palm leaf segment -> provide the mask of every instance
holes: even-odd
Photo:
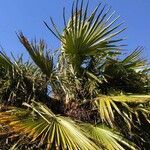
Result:
[[[94,126],[90,124],[84,124],[81,122],[76,123],[68,118],[53,114],[48,108],[40,103],[33,101],[33,102],[32,106],[26,103],[24,104],[33,110],[31,115],[31,111],[27,111],[22,109],[15,109],[11,111],[0,113],[0,117],[1,117],[0,123],[7,123],[7,125],[9,121],[9,126],[11,127],[11,131],[17,133],[23,133],[24,135],[28,135],[28,137],[32,138],[32,142],[39,140],[39,146],[43,144],[43,143],[47,145],[47,149],[51,149],[55,148],[56,149],[61,147],[63,149],[68,149],[72,150],[76,149],[87,150],[97,150],[105,148],[111,150],[123,150],[125,149],[121,146],[123,145],[127,146],[129,148],[134,150],[136,148],[124,140],[123,139],[119,134],[117,134],[113,131],[109,130],[103,126]],[[18,144],[19,146],[19,141]]]

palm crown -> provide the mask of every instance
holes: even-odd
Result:
[[[64,26],[63,33],[59,32],[52,19],[51,20],[53,29],[45,22],[46,27],[61,41],[61,47],[53,56],[49,52],[44,41],[36,42],[29,42],[22,32],[17,35],[19,39],[35,63],[28,61],[24,63],[22,56],[17,60],[12,61],[4,52],[0,52],[0,63],[1,67],[0,80],[1,107],[0,118],[1,127],[0,138],[4,137],[0,146],[5,149],[7,148],[16,149],[49,149],[90,150],[107,149],[111,150],[134,149],[139,149],[146,148],[150,146],[149,140],[150,136],[149,130],[150,117],[149,119],[150,110],[149,103],[150,99],[149,95],[149,70],[147,61],[141,58],[142,47],[139,47],[126,57],[121,59],[122,51],[124,44],[120,44],[124,39],[117,36],[126,29],[121,27],[123,23],[117,23],[119,18],[108,8],[100,3],[90,15],[88,12],[88,7],[89,3],[85,4],[83,0],[80,2],[77,0],[72,6],[71,17],[67,23],[65,16],[65,8],[63,12]],[[7,138],[8,145],[3,144]],[[57,64],[52,60],[57,58]]]

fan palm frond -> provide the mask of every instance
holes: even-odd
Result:
[[[141,98],[140,102],[137,101],[138,97],[134,96],[127,96],[124,95],[120,96],[100,96],[97,98],[96,98],[94,102],[99,112],[102,122],[107,122],[105,123],[109,124],[112,128],[115,122],[115,119],[116,113],[124,120],[127,125],[129,129],[131,129],[132,121],[132,115],[133,113],[136,117],[137,111],[137,110],[141,111],[148,122],[148,114],[150,113],[147,109],[143,108],[139,109],[141,108],[138,106],[135,108],[128,103],[134,104],[142,102],[145,103],[148,101],[150,101],[150,97],[149,96],[145,97],[147,98],[143,97],[143,102]],[[121,108],[117,105],[120,104],[121,106]]]
[[[0,123],[7,121],[5,122],[7,122],[11,121],[9,125],[11,126],[14,132],[21,132],[28,135],[28,136],[32,138],[32,141],[39,140],[40,140],[39,146],[40,145],[44,144],[43,143],[47,145],[47,149],[49,149],[53,147],[57,148],[68,149],[75,150],[73,149],[92,150],[98,150],[99,148],[97,145],[88,138],[85,135],[75,123],[71,120],[67,118],[61,116],[57,116],[51,112],[48,108],[40,103],[34,102],[33,101],[33,105],[25,104],[28,107],[33,109],[33,111],[38,115],[35,115],[35,118],[26,111],[20,110],[16,112],[14,112],[14,115],[10,116],[10,112],[4,113],[3,118],[1,115],[1,119]]]
[[[112,127],[113,127],[115,117],[114,110],[121,116],[122,116],[125,121],[126,119],[126,122],[129,122],[129,118],[128,118],[124,115],[123,114],[119,108],[116,104],[114,100],[109,96],[100,96],[96,98],[94,102],[99,112],[101,120],[103,121],[101,122],[106,122],[108,124]]]
[[[36,42],[34,43],[32,43],[30,44],[26,37],[21,33],[18,35],[18,37],[20,41],[26,49],[31,57],[35,63],[41,70],[43,73],[47,75],[47,77],[50,77],[52,73],[54,68],[53,64],[53,60],[52,55],[51,57],[48,50],[45,51],[45,46],[46,48],[44,41],[40,41],[39,45],[38,46]]]
[[[1,67],[9,70],[10,69],[12,69],[13,65],[13,64],[9,58],[5,53],[1,52],[0,53],[0,65]]]
[[[55,36],[61,40],[62,44],[61,50],[65,57],[69,59],[68,61],[72,64],[74,68],[80,68],[83,63],[88,57],[93,56],[105,56],[110,52],[114,53],[120,49],[120,45],[115,44],[123,40],[123,39],[112,40],[114,39],[112,38],[116,36],[120,33],[126,29],[124,28],[119,30],[119,27],[123,24],[115,25],[115,23],[119,18],[120,17],[116,17],[113,21],[111,21],[114,16],[114,12],[110,15],[111,10],[110,9],[106,10],[105,6],[101,8],[100,12],[98,13],[99,8],[101,4],[95,9],[91,15],[88,15],[88,2],[85,9],[83,7],[83,0],[82,1],[80,7],[77,0],[75,7],[73,3],[71,17],[68,23],[69,24],[65,23],[65,28],[63,32],[63,34],[60,34],[56,28],[56,25],[52,22],[55,32],[49,27],[47,23],[45,23],[48,28]]]
[[[113,73],[117,73],[114,75],[116,75],[122,72],[121,76],[122,75],[123,77],[123,74],[127,74],[129,70],[133,70],[136,71],[136,70],[141,68],[143,71],[146,67],[146,60],[142,58],[140,58],[141,56],[141,52],[142,54],[143,49],[142,47],[138,47],[137,49],[132,52],[132,53],[122,60],[117,60],[110,58],[106,58],[108,59],[106,67],[106,70],[107,72],[107,68],[111,70],[109,70],[110,72],[113,71]]]
[[[142,54],[143,48],[141,47],[139,47],[136,49],[129,55],[124,59],[123,58],[122,62],[125,68],[132,69],[137,69],[141,67],[144,67],[146,63],[146,60],[145,60],[139,57],[141,57],[141,52]]]
[[[125,150],[125,147],[124,149],[123,145],[129,148],[130,149],[135,150],[136,148],[134,147],[136,147],[133,143],[126,140],[118,133],[117,133],[114,131],[113,130],[101,125],[98,125],[94,126],[90,124],[84,124],[82,127],[84,131],[88,133],[90,137],[91,138],[96,142],[100,144],[101,146],[101,143],[104,147],[105,148],[109,150]]]

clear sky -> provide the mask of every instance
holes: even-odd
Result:
[[[50,49],[58,49],[58,40],[48,31],[43,22],[44,21],[48,22],[51,15],[61,31],[63,25],[62,12],[64,5],[68,11],[67,12],[67,16],[69,13],[70,8],[71,10],[71,5],[73,0],[0,0],[0,43],[7,53],[13,52],[16,57],[20,53],[24,53],[26,56],[26,52],[22,46],[19,42],[15,33],[15,32],[22,31],[30,39],[34,38],[41,39],[39,38],[45,39]],[[111,5],[114,10],[121,16],[121,21],[125,21],[125,26],[129,27],[124,33],[127,37],[125,44],[129,45],[125,48],[130,51],[134,49],[138,46],[145,46],[144,55],[147,59],[150,59],[150,0],[90,0],[90,9],[95,8],[100,1],[105,2],[110,5]]]

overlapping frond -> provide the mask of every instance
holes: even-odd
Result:
[[[47,149],[56,149],[58,148],[74,150],[74,149],[89,150],[109,149],[112,150],[124,150],[123,145],[133,150],[135,149],[133,145],[130,143],[123,139],[121,135],[103,126],[88,124],[89,123],[75,122],[68,118],[62,116],[56,115],[48,108],[42,104],[36,102],[34,100],[32,105],[30,105],[26,103],[23,105],[25,105],[31,109],[32,110],[18,109],[13,109],[9,111],[0,113],[0,119],[1,117],[0,123],[7,123],[12,131],[15,133],[19,134],[20,132],[25,135],[27,135],[30,139],[31,137],[31,143],[35,141],[39,141],[39,148],[42,144],[46,144]]]

